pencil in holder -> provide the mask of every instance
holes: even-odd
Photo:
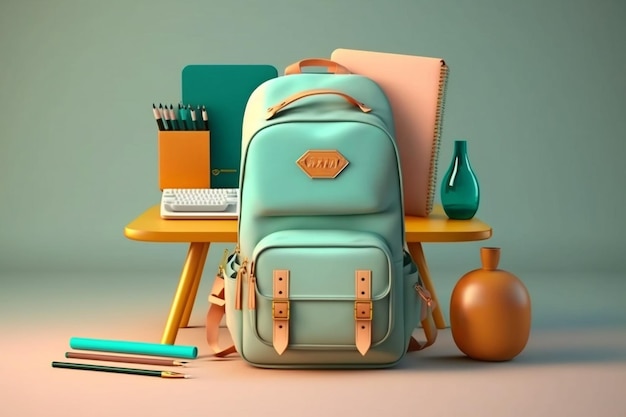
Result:
[[[210,188],[210,131],[158,131],[158,166],[159,186],[161,190],[168,188]]]

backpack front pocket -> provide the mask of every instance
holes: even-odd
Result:
[[[284,230],[269,235],[258,243],[252,257],[248,294],[255,297],[249,305],[250,318],[249,322],[258,341],[275,349],[280,355],[286,350],[359,350],[363,355],[371,347],[385,340],[391,329],[390,296],[392,263],[387,245],[377,235],[362,232],[329,230]]]

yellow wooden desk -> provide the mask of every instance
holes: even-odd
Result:
[[[189,248],[161,341],[164,344],[174,344],[178,328],[187,326],[197,293],[210,243],[235,243],[237,239],[237,220],[165,220],[160,217],[159,206],[155,205],[147,210],[125,227],[124,234],[129,239],[147,242],[189,243]],[[426,218],[407,216],[405,220],[405,232],[409,250],[418,267],[420,275],[435,302],[439,305],[437,296],[429,273],[422,246],[422,242],[458,242],[488,239],[492,233],[491,226],[475,218],[470,220],[449,220],[440,207],[435,207],[432,214]],[[435,322],[438,328],[445,328],[445,322],[441,310],[437,307],[433,312]]]

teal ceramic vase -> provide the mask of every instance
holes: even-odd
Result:
[[[443,208],[447,216],[451,219],[465,220],[470,219],[474,216],[478,209],[480,197],[479,186],[477,178],[470,164],[467,149],[467,141],[463,140],[456,140],[454,144],[454,154],[450,165],[445,175],[442,180],[441,189],[441,200]]]

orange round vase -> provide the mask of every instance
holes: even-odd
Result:
[[[531,304],[529,294],[523,283],[514,275],[506,271],[498,269],[501,248],[492,248],[482,247],[481,252],[482,268],[471,271],[462,276],[455,286],[451,296],[450,311],[451,331],[455,343],[462,352],[472,359],[487,361],[506,361],[514,358],[525,348],[530,334],[531,320]]]

